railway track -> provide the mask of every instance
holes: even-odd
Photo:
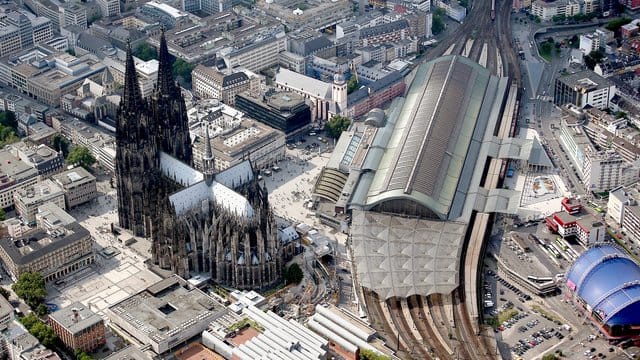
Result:
[[[401,301],[397,298],[393,298],[386,301],[390,311],[392,320],[399,332],[399,336],[403,338],[406,345],[408,354],[411,359],[431,359],[431,357],[426,350],[422,341],[417,339],[409,325],[402,309]]]
[[[365,288],[363,290],[363,296],[365,301],[365,305],[368,313],[369,321],[378,332],[385,342],[388,347],[399,351],[403,349],[399,340],[388,321],[381,308],[380,307],[380,303],[377,295],[373,292]]]
[[[389,299],[386,303],[389,315],[385,315],[377,294],[363,288],[365,303],[368,310],[370,321],[391,348],[396,349],[412,358],[427,359],[433,358],[448,359],[493,359],[493,345],[486,342],[489,337],[479,335],[482,329],[476,319],[471,317],[468,306],[476,306],[474,314],[478,313],[478,305],[472,301],[467,305],[465,291],[473,291],[468,288],[475,286],[477,268],[481,255],[483,236],[478,236],[467,244],[470,257],[478,257],[466,259],[467,249],[463,251],[461,262],[470,270],[460,269],[460,285],[451,295],[452,316],[446,314],[442,295],[438,294],[427,296],[411,296],[405,302],[397,299]],[[442,41],[425,55],[425,61],[432,60],[446,53],[461,55],[466,51],[467,43],[472,44],[465,55],[477,62],[481,60],[491,72],[499,76],[507,76],[519,87],[523,86],[517,55],[512,46],[510,34],[510,2],[506,0],[495,0],[495,21],[491,18],[492,1],[474,0],[473,7],[464,23],[459,26],[456,32]],[[448,320],[452,317],[453,327]],[[493,185],[496,181],[488,181]]]

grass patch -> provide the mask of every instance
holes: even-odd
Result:
[[[560,323],[560,324],[564,323],[563,319],[555,315],[555,314],[545,310],[545,309],[538,305],[534,304],[533,306],[532,304],[532,309],[540,314],[547,319],[556,323]]]
[[[613,231],[609,228],[608,227],[607,232],[614,241],[627,252],[627,254],[633,258],[636,262],[640,262],[640,259],[636,256],[633,253],[630,248],[628,248],[626,244],[624,244],[623,240],[619,239]]]
[[[502,311],[495,317],[489,318],[487,319],[487,323],[493,327],[495,330],[499,327],[505,322],[509,320],[518,314],[518,311],[514,309],[507,309]]]
[[[267,298],[275,294],[279,291],[283,289],[288,285],[283,281],[284,282],[282,282],[267,290],[263,293],[261,294],[266,298]]]
[[[229,332],[244,328],[244,327],[248,326],[252,327],[260,332],[264,332],[265,328],[253,320],[248,318],[245,318],[231,325],[228,329]]]

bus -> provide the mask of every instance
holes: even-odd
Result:
[[[590,207],[594,210],[599,213],[604,213],[605,211],[604,209],[597,204],[593,202],[588,202],[589,207]]]
[[[567,251],[568,247],[567,243],[564,241],[559,237],[556,238],[556,243],[559,248],[564,251]]]

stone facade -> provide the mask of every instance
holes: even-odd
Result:
[[[257,176],[248,160],[216,175],[210,144],[205,150],[203,172],[192,169],[192,153],[185,102],[179,88],[174,82],[164,32],[160,40],[158,80],[154,93],[149,99],[143,99],[140,93],[130,46],[127,51],[124,92],[117,119],[116,130],[117,153],[116,160],[119,225],[137,235],[151,238],[153,262],[186,278],[196,274],[207,273],[218,283],[242,289],[260,289],[275,285],[280,280],[284,263],[283,247],[277,239],[277,228],[266,189],[258,184]]]

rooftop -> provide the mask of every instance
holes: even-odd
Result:
[[[196,288],[192,289],[187,288],[186,282],[175,275],[166,279],[162,280],[114,305],[109,308],[111,312],[127,323],[133,328],[143,333],[149,338],[162,341],[172,337],[184,331],[203,319],[219,316],[226,311],[226,307]]]
[[[66,189],[70,187],[95,181],[97,179],[85,169],[80,166],[52,176],[53,179],[64,188]]]
[[[27,206],[35,205],[56,197],[64,195],[64,191],[56,183],[49,179],[45,179],[45,180],[30,187],[22,189],[14,193],[14,198],[21,200],[19,201]]]
[[[488,124],[497,120],[498,114],[494,111],[495,103],[501,101],[506,91],[506,80],[497,78],[478,64],[466,58],[457,56],[445,56],[421,65],[403,103],[396,111],[396,115],[390,115],[385,131],[378,131],[383,148],[369,153],[375,173],[367,191],[366,207],[370,208],[378,204],[392,199],[405,198],[420,204],[439,219],[456,218],[461,215],[473,172],[477,164],[480,147],[485,140]]]
[[[570,87],[582,89],[589,91],[600,89],[610,86],[610,82],[606,79],[590,70],[585,70],[574,73],[562,76],[557,79],[565,84]]]
[[[78,334],[95,325],[103,323],[103,318],[90,310],[88,306],[86,306],[79,302],[75,302],[69,306],[50,314],[49,317],[64,327],[68,331],[73,334]]]
[[[5,235],[0,240],[0,246],[8,255],[15,264],[20,265],[25,265],[49,253],[73,243],[79,240],[90,236],[90,232],[76,222],[74,222],[62,228],[60,228],[50,234],[43,230],[37,229],[24,233],[21,238],[13,238]]]

